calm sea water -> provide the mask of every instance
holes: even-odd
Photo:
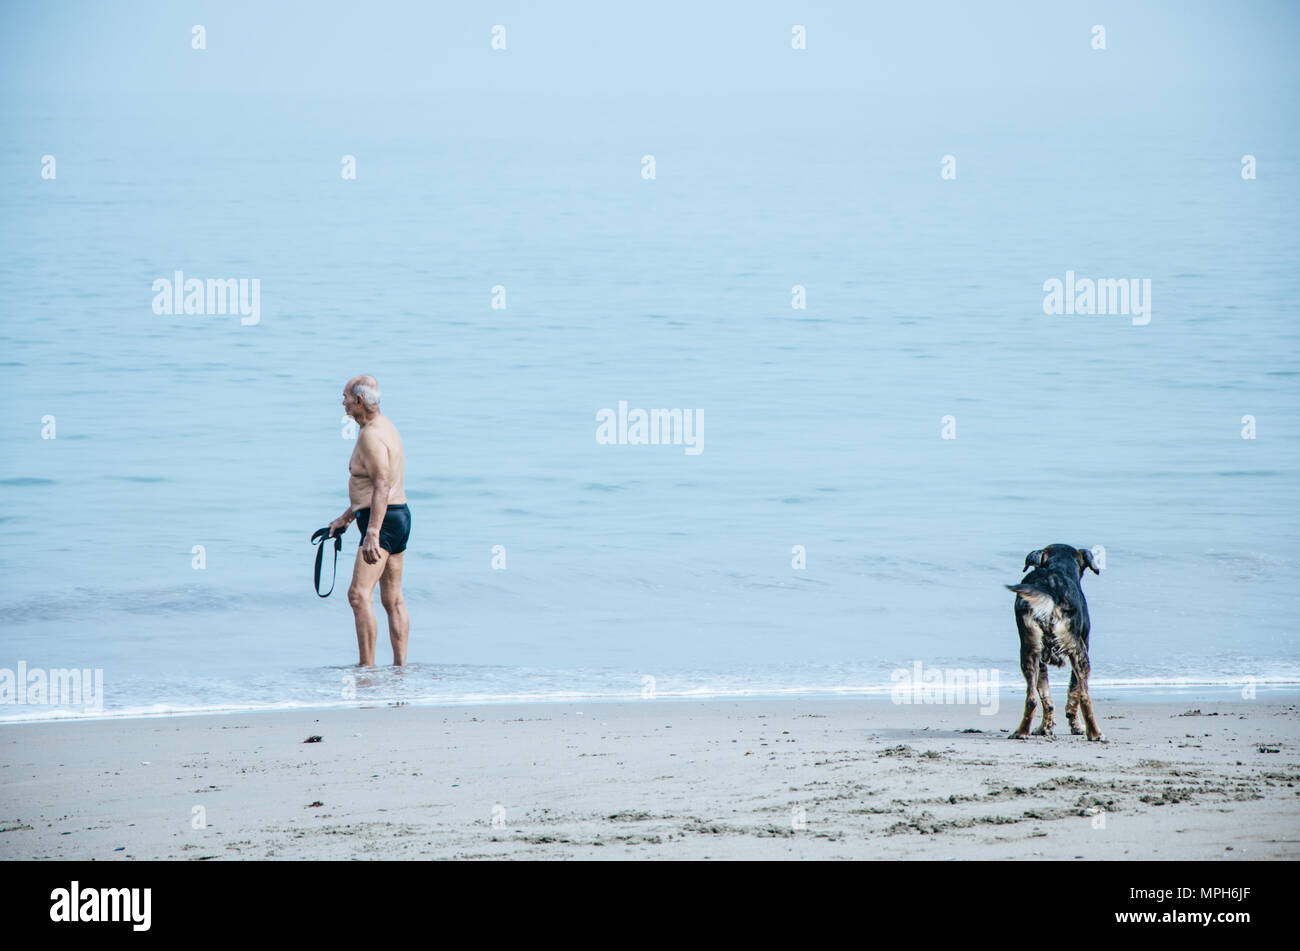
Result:
[[[1096,683],[1300,681],[1298,556],[1300,142],[1289,104],[1082,95],[1067,101],[698,98],[323,102],[260,98],[176,102],[108,99],[55,110],[8,102],[0,154],[0,354],[7,408],[0,418],[0,575],[4,596],[0,667],[103,668],[106,713],[393,701],[640,696],[648,675],[660,696],[879,690],[911,664],[1001,668],[1006,689],[1019,690],[1010,593],[1026,552],[1053,542],[1106,547],[1106,571],[1088,579]],[[413,531],[406,563],[412,667],[364,674],[344,697],[357,649],[343,589],[358,536],[350,530],[337,593],[323,602],[312,594],[310,533],[343,510],[348,452],[338,397],[344,380],[373,372],[405,441]],[[1043,314],[1044,280],[1078,276],[1151,279],[1152,320]],[[259,278],[261,318],[154,315],[152,282],[178,270],[194,278]],[[595,413],[623,400],[633,407],[702,409],[704,448],[597,445]],[[51,714],[31,705],[0,707],[0,719]],[[1240,156],[1258,154],[1259,179],[1241,179]],[[43,153],[57,155],[57,180],[39,178]],[[942,155],[956,155],[957,180],[940,180]],[[357,180],[340,178],[341,155],[356,155]],[[807,288],[807,309],[791,308],[793,285]],[[642,156],[655,155],[656,179],[641,178]],[[506,309],[491,308],[493,285],[506,287]],[[793,546],[805,546],[807,569],[792,569]],[[1242,439],[1244,415],[1256,418],[1257,439]]]

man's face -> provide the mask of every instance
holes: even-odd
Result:
[[[359,422],[362,418],[360,407],[361,407],[362,401],[360,397],[353,395],[349,392],[351,384],[350,382],[345,388],[343,392],[343,407],[348,416]]]

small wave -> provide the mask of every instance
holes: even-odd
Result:
[[[656,689],[652,697],[645,697],[640,688],[623,685],[606,689],[505,690],[471,689],[403,696],[391,694],[343,700],[298,700],[196,704],[159,703],[130,705],[118,709],[90,711],[35,707],[0,717],[0,724],[10,724],[78,720],[142,719],[248,713],[373,708],[388,706],[435,707],[495,706],[525,704],[620,703],[654,701],[698,701],[737,699],[861,699],[890,697],[897,685],[862,682],[834,684],[758,684],[751,687],[705,683],[671,689]],[[1300,688],[1300,675],[1252,678],[1207,675],[1166,677],[1092,678],[1090,689],[1128,692],[1134,700],[1157,700],[1195,690],[1238,693],[1247,683],[1257,691],[1293,692]],[[1017,672],[999,671],[999,696],[1019,696],[1024,688]]]

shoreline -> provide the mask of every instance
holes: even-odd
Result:
[[[674,700],[456,706],[380,705],[364,708],[0,724],[0,859],[130,860],[461,858],[685,859],[1053,858],[1064,859],[1291,859],[1300,857],[1300,694],[1233,701],[1190,697],[1136,702],[1099,693],[1093,697],[1109,743],[1091,743],[1069,734],[1008,741],[1019,707],[982,717],[977,706],[895,706],[887,698]]]
[[[522,705],[551,706],[569,704],[637,704],[646,702],[701,703],[758,700],[781,701],[850,701],[875,702],[886,699],[903,707],[940,707],[954,704],[939,701],[891,700],[891,686],[831,688],[792,688],[788,691],[762,690],[751,692],[658,693],[649,698],[634,694],[468,696],[443,699],[396,700],[378,697],[373,701],[290,702],[283,705],[240,705],[154,710],[125,709],[121,711],[67,712],[6,717],[1,713],[6,707],[20,704],[0,704],[0,727],[61,723],[118,722],[279,713],[305,713],[397,707],[444,709]],[[1140,703],[1176,702],[1180,700],[1218,702],[1249,699],[1243,696],[1244,683],[1190,680],[1180,684],[1146,682],[1094,684],[1092,688],[1099,698],[1113,691],[1125,702]],[[1258,700],[1300,700],[1300,681],[1257,681],[1249,686]],[[1022,685],[1011,688],[1003,685],[998,692],[998,710],[1012,706],[1018,711],[1025,695]]]

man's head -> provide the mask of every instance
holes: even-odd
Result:
[[[376,379],[369,375],[359,375],[349,380],[345,385],[343,393],[343,405],[346,413],[355,420],[362,423],[369,421],[379,412],[380,392]]]

